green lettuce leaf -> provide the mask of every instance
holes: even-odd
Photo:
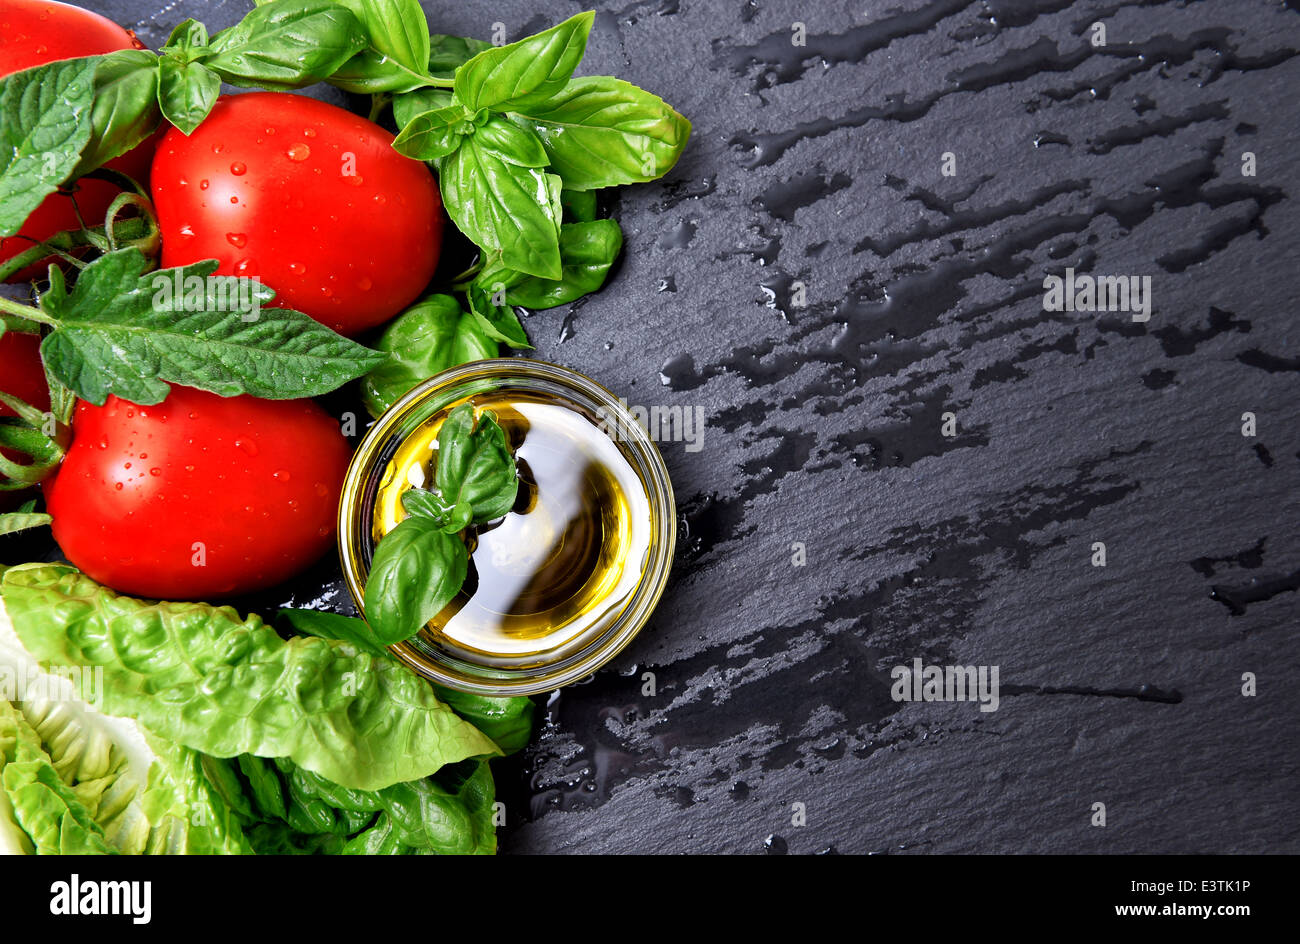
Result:
[[[68,566],[37,564],[10,568],[0,579],[0,593],[20,643],[42,664],[103,667],[103,708],[108,713],[133,718],[153,734],[193,750],[223,758],[247,754],[283,758],[346,788],[373,790],[425,778],[446,764],[499,753],[496,744],[438,700],[429,685],[395,662],[370,655],[345,642],[304,636],[285,640],[254,614],[242,620],[232,608],[186,603],[148,603],[113,593]]]

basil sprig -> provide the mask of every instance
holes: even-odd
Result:
[[[517,43],[481,50],[454,69],[451,93],[421,89],[395,98],[394,115],[402,127],[393,146],[409,157],[432,162],[438,170],[444,205],[455,224],[482,249],[485,266],[564,285],[534,286],[526,294],[535,300],[574,299],[591,290],[591,269],[575,280],[577,267],[608,266],[591,254],[599,246],[613,246],[608,232],[595,236],[570,236],[567,249],[584,242],[581,253],[566,266],[561,194],[653,180],[673,167],[689,136],[690,123],[659,98],[627,82],[610,77],[571,78],[584,53],[595,14],[587,11]]]
[[[454,598],[465,582],[470,557],[462,533],[466,528],[487,523],[502,517],[513,507],[519,486],[516,464],[503,430],[492,413],[485,412],[476,420],[474,407],[466,402],[451,411],[439,431],[434,490],[410,489],[401,496],[406,517],[378,541],[364,590],[365,616],[377,644],[391,645],[414,636]]]

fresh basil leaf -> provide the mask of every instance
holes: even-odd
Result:
[[[13,236],[31,214],[73,172],[93,130],[94,76],[99,60],[93,57],[56,62],[18,72],[0,79],[0,237]]]
[[[561,193],[561,202],[564,220],[568,222],[591,222],[597,219],[597,198],[595,190],[576,190],[564,189]]]
[[[438,458],[434,481],[445,505],[470,504],[473,524],[483,524],[505,516],[513,506],[518,492],[518,476],[515,461],[504,432],[491,412],[484,412],[475,425],[475,412],[472,405],[465,403],[452,410],[438,432]]]
[[[419,88],[408,92],[394,94],[392,101],[394,120],[399,129],[404,129],[416,116],[451,106],[454,100],[452,93],[447,89]]]
[[[560,242],[563,274],[560,280],[548,280],[512,272],[501,267],[485,267],[475,280],[490,296],[502,291],[506,304],[539,310],[570,303],[600,288],[622,247],[623,241],[621,229],[616,221],[608,219],[582,223],[562,224]]]
[[[377,543],[364,591],[365,616],[377,639],[384,644],[395,644],[413,636],[454,598],[464,583],[468,565],[468,553],[462,538],[444,532],[434,520],[417,516],[404,519]]]
[[[420,488],[414,488],[402,493],[401,502],[404,510],[411,516],[419,516],[431,519],[444,531],[451,534],[458,534],[471,524],[473,517],[473,508],[469,503],[463,500],[453,506],[448,504],[439,494]]]
[[[20,644],[39,662],[61,666],[103,667],[102,684],[95,685],[104,714],[134,719],[158,738],[221,758],[246,754],[286,759],[347,789],[376,790],[429,776],[446,764],[496,753],[496,745],[438,701],[427,683],[393,660],[374,657],[343,643],[306,636],[285,640],[255,615],[242,619],[233,608],[194,603],[150,603],[114,593],[65,565],[18,565],[0,574],[0,594]]]
[[[295,0],[256,7],[237,24],[214,37],[205,64],[229,84],[284,90],[301,88],[327,78],[365,48],[365,34],[353,11],[331,0]]]
[[[471,59],[477,54],[493,47],[492,43],[478,39],[435,34],[430,37],[429,73],[435,78],[452,79],[456,68]]]
[[[471,135],[454,152],[438,161],[441,191],[446,211],[461,231],[486,252],[488,258],[496,257],[509,267],[546,278],[559,278],[562,274],[559,250],[559,226],[561,211],[558,198],[559,178],[540,170],[506,162],[482,149]]]
[[[545,168],[548,163],[548,156],[537,135],[501,116],[494,115],[481,125],[473,129],[474,140],[480,150],[510,164],[532,168]]]
[[[516,313],[505,299],[509,289],[503,286],[507,283],[492,282],[487,287],[472,283],[467,293],[471,311],[482,333],[488,337],[518,349],[532,348]],[[529,277],[523,273],[502,269],[508,273],[507,282],[515,282]]]
[[[431,43],[427,21],[418,0],[337,0],[354,13],[361,26],[361,35],[368,38],[363,50],[329,77],[330,83],[353,93],[403,92],[428,85]]]
[[[214,275],[216,260],[145,274],[151,264],[137,248],[127,248],[103,255],[83,269],[70,296],[57,276],[39,302],[45,315],[55,321],[54,330],[42,341],[41,354],[50,373],[84,400],[102,405],[110,392],[143,406],[163,401],[172,382],[197,387],[226,397],[245,393],[269,399],[289,399],[323,394],[379,365],[384,356],[340,336],[300,312],[263,307],[275,294],[259,283]]]
[[[562,89],[585,54],[586,43],[594,20],[594,12],[588,11],[576,15],[554,27],[515,43],[482,51],[457,69],[453,80],[456,98],[472,111],[482,108],[494,108],[502,111],[511,110],[548,97]]]
[[[158,104],[158,57],[147,50],[122,50],[102,56],[95,72],[95,86],[91,136],[72,175],[73,179],[82,176],[134,148],[157,129],[161,116]]]
[[[215,104],[221,88],[221,77],[200,62],[184,63],[169,57],[162,57],[158,62],[158,99],[163,117],[188,137],[207,116]]]
[[[511,754],[525,747],[531,738],[535,706],[533,701],[526,697],[490,697],[471,694],[435,685],[433,687],[441,700],[495,742],[506,755]]]
[[[186,19],[175,28],[161,52],[175,58],[183,64],[195,61],[205,55],[209,42],[209,36],[205,25],[193,19]]]
[[[388,649],[375,638],[367,623],[363,620],[332,613],[306,609],[286,608],[279,611],[276,621],[284,623],[297,634],[308,635],[350,643],[360,651],[382,658],[392,658]]]
[[[447,156],[458,147],[464,135],[475,130],[463,107],[457,104],[416,115],[406,122],[392,144],[399,153],[416,160],[431,161]]]
[[[607,76],[575,78],[549,100],[513,109],[521,113],[515,120],[539,134],[551,161],[551,169],[562,177],[567,189],[584,190],[649,181],[665,175],[675,164],[685,146],[691,130],[690,122],[653,94],[627,82]]]
[[[388,326],[375,344],[376,349],[389,354],[388,359],[368,373],[362,380],[361,391],[363,402],[372,416],[378,417],[410,389],[445,369],[472,361],[496,357],[499,353],[498,344],[483,332],[473,314],[463,311],[456,299],[448,295],[434,295],[407,310]]]

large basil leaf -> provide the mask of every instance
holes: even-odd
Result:
[[[93,130],[94,79],[98,57],[57,62],[21,71],[0,79],[0,238],[17,233],[29,215],[73,172]]]
[[[158,100],[163,117],[186,135],[190,135],[207,116],[215,104],[221,88],[221,77],[200,62],[184,63],[172,58],[165,56],[158,60]]]
[[[108,714],[132,718],[153,733],[194,750],[224,758],[246,753],[285,758],[344,787],[370,791],[426,777],[450,762],[498,753],[495,744],[437,700],[428,684],[392,660],[376,658],[348,644],[314,637],[283,639],[253,614],[242,620],[232,608],[182,603],[150,603],[115,594],[67,566],[24,565],[6,570],[0,578],[0,593],[21,644],[42,664],[103,667],[102,708]]]
[[[238,24],[214,36],[204,63],[230,84],[275,89],[297,89],[318,82],[334,73],[365,46],[365,35],[353,11],[332,0],[297,0],[260,6],[249,12]]]
[[[587,38],[594,20],[594,13],[589,11],[576,15],[552,28],[515,43],[482,51],[455,71],[454,89],[457,99],[473,112],[481,108],[509,110],[549,97],[562,89],[585,54]]]
[[[559,278],[562,274],[559,246],[560,205],[559,200],[560,178],[535,167],[527,167],[505,161],[479,147],[475,136],[466,137],[455,151],[438,162],[441,192],[448,213],[461,231],[485,251],[488,259],[497,258],[511,268],[546,278]]]
[[[656,96],[625,81],[606,76],[575,78],[548,101],[528,104],[511,109],[521,114],[515,119],[539,135],[550,158],[551,169],[562,177],[566,188],[584,190],[649,181],[662,176],[674,166],[686,144],[691,128],[690,122]]]
[[[375,344],[378,351],[389,353],[389,358],[365,376],[361,384],[362,399],[371,415],[377,417],[414,386],[445,369],[461,364],[497,356],[499,352],[498,344],[483,332],[472,314],[463,311],[456,299],[448,295],[433,295],[409,309],[388,326]]]
[[[435,520],[417,516],[404,519],[377,543],[364,591],[365,616],[379,642],[386,646],[412,637],[453,599],[464,583],[468,565],[468,553],[461,537],[443,532]]]
[[[435,481],[443,502],[449,507],[469,504],[474,524],[483,524],[504,516],[513,506],[518,492],[518,478],[514,459],[504,432],[491,412],[486,412],[475,421],[475,409],[467,403],[452,410],[439,430],[437,463]]]
[[[102,56],[95,72],[95,86],[91,137],[72,176],[78,178],[132,149],[156,130],[161,116],[157,102],[158,72],[158,57],[145,50],[123,50]]]
[[[363,51],[333,73],[329,80],[332,84],[354,93],[402,92],[428,85],[431,46],[427,20],[417,0],[337,0],[355,14],[368,41]]]
[[[535,309],[545,309],[572,302],[602,286],[613,263],[621,251],[623,240],[621,230],[616,221],[607,219],[588,222],[562,224],[560,240],[563,274],[560,280],[548,280],[513,272],[500,266],[484,267],[475,282],[489,293],[503,292],[505,304]]]
[[[173,382],[228,396],[244,393],[271,399],[289,399],[322,394],[378,365],[384,357],[338,335],[303,314],[288,309],[262,308],[275,294],[258,283],[214,276],[216,260],[145,275],[150,263],[138,249],[129,248],[103,255],[81,271],[71,296],[66,294],[57,269],[52,269],[51,288],[39,299],[43,313],[56,324],[40,345],[47,370],[81,398],[101,405],[111,392],[143,406],[163,401]]]

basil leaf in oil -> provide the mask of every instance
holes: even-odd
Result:
[[[435,482],[445,504],[452,507],[467,502],[472,510],[472,519],[475,524],[487,523],[505,515],[514,504],[518,488],[516,465],[504,432],[491,412],[485,412],[475,423],[473,406],[463,403],[451,412],[439,431],[437,464]]]
[[[468,552],[461,537],[443,531],[438,520],[412,515],[402,521],[377,543],[364,591],[365,616],[379,642],[386,646],[412,637],[453,599],[465,581],[468,565]]]

